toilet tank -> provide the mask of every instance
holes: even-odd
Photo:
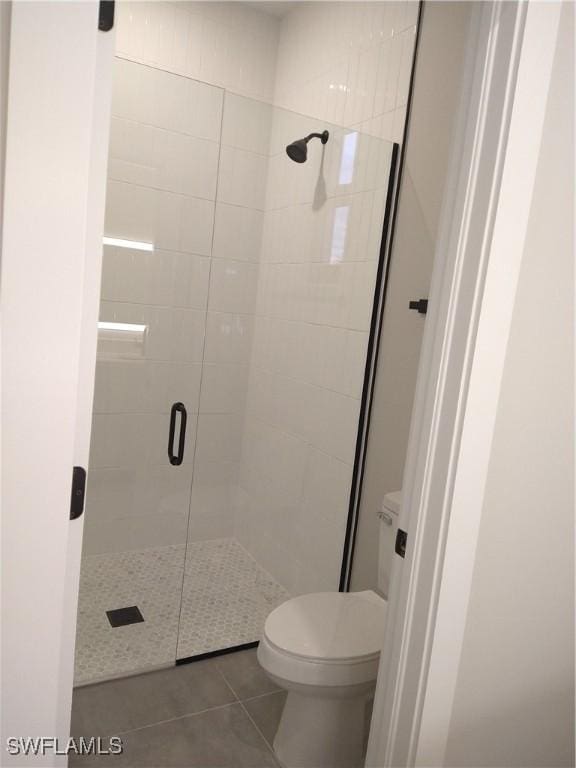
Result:
[[[398,518],[401,501],[401,491],[396,491],[385,495],[378,513],[379,521],[379,543],[378,566],[378,578],[377,591],[387,599],[394,552],[395,538],[398,525]]]

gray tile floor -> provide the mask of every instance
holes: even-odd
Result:
[[[272,683],[258,665],[255,650],[246,650],[165,670],[78,688],[74,692],[72,715],[72,736],[83,737],[119,735],[123,740],[124,752],[118,756],[71,756],[69,766],[156,768],[276,768],[272,745],[286,696]]]

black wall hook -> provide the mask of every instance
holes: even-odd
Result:
[[[411,300],[409,303],[409,309],[418,311],[418,313],[422,314],[426,314],[428,305],[428,299],[421,299],[417,300]]]

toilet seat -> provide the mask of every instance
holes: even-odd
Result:
[[[326,592],[304,595],[288,600],[273,611],[267,618],[258,653],[259,661],[268,673],[282,680],[305,685],[346,686],[368,683],[376,679],[383,636],[387,602],[373,591],[369,591],[349,593]]]

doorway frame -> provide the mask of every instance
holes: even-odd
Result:
[[[405,562],[395,557],[389,607],[366,761],[366,766],[443,766],[474,565],[478,531],[499,395],[535,177],[562,4],[515,3],[490,2],[476,8],[472,17],[463,91],[435,261],[404,480],[401,520],[409,535]]]
[[[70,520],[72,468],[88,465],[96,352],[97,323],[101,264],[114,42],[114,33],[99,31],[99,3],[95,0],[80,2],[11,2],[8,30],[2,30],[2,43],[9,42],[1,85],[6,91],[6,144],[2,206],[2,498],[2,765],[22,765],[22,756],[8,753],[5,738],[47,738],[46,753],[27,754],[26,765],[61,766],[68,762],[63,750],[69,738],[83,517]]]

